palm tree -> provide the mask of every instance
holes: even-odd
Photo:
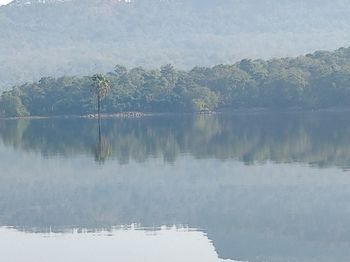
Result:
[[[105,76],[101,74],[96,74],[92,76],[92,83],[93,81],[92,87],[93,91],[95,94],[97,98],[98,108],[98,122],[99,140],[101,140],[101,102],[103,98],[105,98],[110,90],[110,86],[109,82]]]

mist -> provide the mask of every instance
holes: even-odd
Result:
[[[192,1],[177,0],[168,1],[150,0],[124,2],[108,0],[84,1],[80,0],[66,1],[31,1],[31,5],[25,1],[18,0],[0,9],[0,88],[4,89],[16,84],[38,80],[44,76],[84,75],[96,72],[108,72],[117,64],[122,64],[129,68],[139,66],[154,68],[166,64],[172,64],[178,68],[187,69],[197,66],[210,66],[218,64],[232,64],[244,58],[267,58],[297,56],[320,50],[332,50],[350,45],[350,7],[345,0],[328,1],[320,0],[303,1],[273,0],[268,1],[248,0]]]

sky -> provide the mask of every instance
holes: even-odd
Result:
[[[4,5],[7,4],[13,0],[0,0],[0,5]]]

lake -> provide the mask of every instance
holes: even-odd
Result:
[[[15,262],[74,262],[111,261],[135,262],[194,261],[247,261],[251,262],[350,261],[350,117],[348,113],[243,113],[201,116],[185,115],[150,116],[138,119],[103,119],[101,137],[95,119],[66,119],[0,120],[0,260]]]

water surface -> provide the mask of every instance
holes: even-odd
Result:
[[[0,244],[6,250],[0,254],[1,261],[85,261],[220,261],[226,259],[234,261],[350,261],[350,174],[347,170],[350,165],[350,119],[346,113],[299,113],[269,114],[265,113],[204,116],[157,116],[138,119],[104,119],[102,129],[102,137],[98,137],[96,121],[87,119],[10,120],[0,122]]]

